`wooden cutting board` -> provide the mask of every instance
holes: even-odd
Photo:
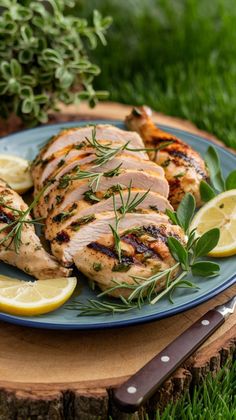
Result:
[[[22,419],[43,419],[53,420],[88,419],[106,418],[109,414],[115,419],[127,419],[131,417],[118,411],[113,405],[111,389],[122,383],[209,309],[226,301],[236,293],[236,284],[217,297],[195,308],[170,318],[143,325],[120,329],[88,332],[78,331],[51,331],[26,328],[1,322],[0,327],[0,420]],[[177,399],[183,392],[201,381],[208,372],[216,372],[225,361],[232,358],[236,348],[236,314],[233,314],[227,321],[164,385],[152,399],[144,409],[151,413],[158,407],[162,409],[168,401]],[[60,114],[52,116],[51,121],[63,121],[83,119],[123,119],[131,107],[113,103],[104,103],[91,110],[84,103],[79,108],[62,106]],[[158,123],[167,125],[202,135],[213,142],[220,143],[215,137],[199,130],[189,122],[155,113],[154,120]]]

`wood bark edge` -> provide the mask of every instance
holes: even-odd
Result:
[[[74,419],[89,420],[96,420],[99,415],[101,419],[107,419],[109,415],[115,420],[124,420],[142,418],[144,410],[152,415],[158,408],[161,412],[169,402],[177,400],[181,396],[195,386],[200,384],[207,374],[211,373],[215,375],[226,361],[230,364],[235,357],[236,353],[236,347],[235,326],[220,338],[197,352],[185,363],[184,367],[180,368],[169,378],[152,398],[145,407],[141,408],[140,412],[131,416],[118,410],[113,403],[112,394],[112,389],[108,388],[78,388],[66,385],[58,387],[52,385],[49,390],[42,386],[34,384],[23,384],[24,388],[23,390],[20,383],[17,389],[9,384],[0,383],[0,420],[11,420],[15,418],[23,420],[35,419],[56,420],[70,420]]]

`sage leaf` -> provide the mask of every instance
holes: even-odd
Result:
[[[176,261],[180,262],[180,263],[184,270],[185,269],[188,267],[188,254],[186,250],[183,246],[177,239],[173,237],[169,237],[167,241],[168,242],[168,246],[173,257]]]
[[[194,196],[190,193],[187,193],[183,198],[180,203],[179,205],[176,213],[180,226],[182,226],[185,232],[187,232],[189,228],[190,223],[193,217],[196,206],[195,200]]]
[[[206,182],[202,180],[200,184],[200,192],[201,198],[203,202],[207,202],[214,198],[216,195],[216,194],[211,186]]]
[[[166,213],[170,220],[176,225],[180,224],[179,223],[176,215],[176,212],[174,212],[168,209],[166,209]]]
[[[200,261],[196,262],[191,266],[192,274],[195,276],[209,277],[213,277],[219,275],[220,270],[220,266],[216,263],[209,261]]]
[[[218,243],[220,235],[220,232],[218,228],[213,228],[205,233],[197,240],[195,250],[195,258],[201,257],[207,255]]]
[[[236,189],[236,170],[235,170],[231,172],[227,177],[225,182],[225,186],[226,190]]]
[[[206,155],[205,156],[205,161],[209,171],[210,175],[210,179],[213,186],[217,191],[222,192],[225,190],[225,184],[222,173],[221,168],[220,162],[218,154],[216,150],[213,146],[210,146],[207,151]]]

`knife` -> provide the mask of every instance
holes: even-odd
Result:
[[[186,330],[135,374],[126,382],[113,391],[114,401],[117,406],[124,412],[135,412],[145,401],[151,397],[165,380],[210,336],[215,332],[236,309],[236,296],[223,305],[218,306],[209,311]]]

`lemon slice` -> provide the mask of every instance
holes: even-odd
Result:
[[[220,237],[218,245],[208,254],[214,257],[222,257],[234,255],[236,254],[236,188],[222,193],[218,195],[203,206],[198,212],[194,218],[191,227],[192,229],[196,228],[197,235],[201,235],[205,232],[215,227],[220,228]]]
[[[75,277],[39,280],[33,282],[23,281],[0,275],[0,311],[15,315],[28,316],[39,315],[53,311],[65,303],[72,294],[77,284],[77,280]]]
[[[28,189],[32,187],[33,184],[31,174],[30,175],[29,162],[21,157],[10,155],[0,154],[0,178],[7,182],[11,188],[20,194],[25,193]]]

